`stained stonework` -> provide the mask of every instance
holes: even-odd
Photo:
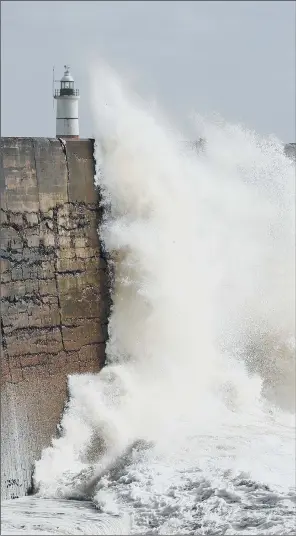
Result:
[[[109,300],[106,264],[100,253],[100,245],[97,229],[100,218],[97,192],[94,186],[93,144],[91,140],[73,140],[65,142],[55,139],[1,138],[1,369],[1,382],[2,498],[24,495],[30,486],[33,463],[55,433],[66,400],[67,374],[98,371],[104,362]]]

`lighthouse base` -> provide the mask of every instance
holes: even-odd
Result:
[[[69,139],[67,140],[72,139],[79,139],[79,135],[67,135],[57,134],[56,137],[58,139]]]

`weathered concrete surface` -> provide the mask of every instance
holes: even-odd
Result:
[[[93,144],[91,140],[71,140],[64,144],[55,139],[1,138],[1,368],[1,415],[2,469],[1,488],[2,498],[24,495],[30,486],[33,463],[40,455],[42,448],[48,445],[56,430],[66,399],[67,374],[98,371],[104,360],[109,301],[106,265],[101,255],[97,228],[100,217],[98,194],[94,186]]]

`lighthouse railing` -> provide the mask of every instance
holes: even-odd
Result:
[[[62,89],[55,89],[54,94],[55,97],[66,96],[79,96],[79,90],[77,89],[72,89],[64,88]]]

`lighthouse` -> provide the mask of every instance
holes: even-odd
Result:
[[[79,138],[79,118],[78,113],[79,91],[74,85],[74,80],[70,72],[69,66],[65,65],[65,71],[63,76],[60,81],[60,88],[54,90],[54,98],[57,102],[56,111],[56,137],[69,138]]]

